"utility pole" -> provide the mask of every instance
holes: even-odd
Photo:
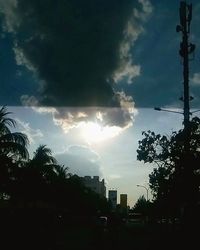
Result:
[[[183,148],[183,152],[180,163],[180,166],[177,167],[176,170],[179,176],[179,189],[181,186],[182,196],[182,201],[181,214],[184,215],[186,214],[186,205],[191,207],[192,201],[192,190],[194,186],[193,181],[194,180],[193,175],[194,173],[191,165],[190,164],[191,155],[190,140],[190,132],[191,134],[190,125],[190,116],[194,113],[199,112],[200,110],[198,110],[191,112],[190,109],[190,101],[194,98],[190,96],[189,87],[189,62],[192,58],[191,55],[195,50],[195,45],[189,41],[190,31],[190,26],[192,18],[192,4],[187,4],[186,1],[180,1],[179,16],[180,14],[180,24],[176,26],[176,31],[181,33],[182,37],[182,41],[180,42],[180,46],[179,53],[182,59],[183,65],[183,87],[184,92],[182,97],[180,99],[184,104],[183,108],[183,112],[176,111],[164,109],[157,107],[153,108],[158,111],[164,111],[182,114],[184,117],[183,122],[184,130],[183,128],[184,135]]]
[[[183,59],[183,76],[184,82],[183,80],[184,90],[184,95],[180,99],[184,102],[184,106],[183,111],[184,119],[183,124],[185,129],[188,129],[190,118],[190,102],[193,98],[189,96],[189,59],[190,61],[189,55],[194,52],[195,48],[195,44],[189,43],[190,28],[190,24],[192,19],[192,4],[188,5],[185,1],[181,1],[180,4],[179,14],[180,16],[180,24],[176,26],[176,31],[178,32],[182,32],[182,40],[180,44],[180,48],[179,53],[180,55]]]
[[[190,107],[190,101],[194,98],[190,96],[189,87],[189,61],[191,60],[190,56],[195,50],[195,45],[189,42],[190,30],[190,26],[192,18],[192,4],[187,4],[186,1],[181,1],[179,10],[180,20],[180,24],[176,26],[176,31],[182,33],[182,40],[180,44],[180,48],[179,53],[183,61],[183,80],[184,90],[183,97],[179,98],[184,102],[183,112],[184,118],[183,122],[185,135],[184,144],[184,156],[182,160],[181,172],[183,189],[185,197],[183,201],[182,208],[182,217],[187,213],[185,205],[187,206],[191,206],[191,193],[190,191],[192,186],[192,169],[189,164],[190,154],[190,114],[191,116]],[[187,189],[185,186],[187,182],[188,184]]]
[[[184,115],[183,126],[184,124],[184,129],[187,130],[189,126],[190,119],[190,115],[194,113],[199,112],[200,110],[195,110],[197,111],[190,112],[190,101],[194,99],[193,98],[189,93],[189,63],[193,58],[189,56],[194,53],[195,49],[195,44],[189,42],[190,28],[190,26],[192,18],[192,4],[187,4],[186,1],[181,1],[180,4],[179,12],[180,20],[180,24],[176,26],[176,31],[182,33],[182,41],[180,42],[180,46],[179,53],[183,61],[183,77],[184,93],[182,97],[179,99],[184,102],[183,112],[180,112],[171,110],[163,109],[159,107],[155,107],[154,109],[158,111],[165,111],[175,113],[179,113]]]
[[[190,115],[192,114],[190,111],[190,101],[194,98],[190,96],[189,89],[189,61],[191,60],[190,56],[195,50],[195,46],[194,44],[189,42],[190,30],[190,26],[192,18],[192,4],[187,4],[186,1],[181,1],[180,4],[179,12],[180,20],[180,24],[176,26],[176,31],[182,33],[182,41],[180,42],[180,46],[179,53],[183,60],[183,78],[184,92],[183,96],[179,99],[182,100],[184,104],[183,111],[184,118],[183,122],[185,135],[184,150],[187,158],[188,154],[190,150],[190,140],[189,142],[190,134],[190,130],[189,126],[190,120]]]

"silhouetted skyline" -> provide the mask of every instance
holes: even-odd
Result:
[[[169,133],[173,130],[179,129],[182,125],[182,115],[159,113],[152,109],[156,106],[171,108],[182,108],[182,102],[178,100],[183,91],[182,66],[178,52],[181,40],[180,35],[176,33],[176,26],[179,22],[179,1],[151,1],[145,0],[109,1],[103,0],[100,5],[98,0],[85,2],[68,0],[60,2],[50,1],[48,6],[35,0],[26,0],[8,1],[0,0],[1,17],[0,22],[0,48],[1,52],[0,61],[0,79],[1,83],[0,100],[0,105],[7,105],[14,115],[18,122],[20,130],[26,132],[30,139],[30,149],[32,153],[40,143],[47,144],[53,151],[57,158],[71,168],[73,172],[82,175],[99,175],[105,178],[108,184],[107,188],[118,188],[122,193],[127,193],[132,206],[139,196],[144,194],[144,190],[136,187],[137,184],[148,184],[148,175],[153,169],[139,163],[136,159],[136,150],[138,146],[138,141],[141,137],[141,131],[150,129],[162,133]],[[190,85],[191,93],[194,97],[190,107],[199,108],[199,89],[200,81],[199,58],[200,31],[198,27],[200,20],[200,5],[198,1],[193,0],[193,17],[191,25],[191,42],[195,43],[197,48],[194,60],[191,64]],[[35,107],[24,108],[26,105]]]

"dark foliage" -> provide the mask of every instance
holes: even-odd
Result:
[[[143,131],[144,139],[139,142],[139,146],[137,152],[137,159],[146,163],[150,163],[154,164],[154,168],[152,172],[149,176],[149,182],[154,198],[155,207],[157,207],[157,212],[165,216],[177,217],[182,215],[195,216],[193,212],[197,209],[200,199],[200,194],[199,190],[200,182],[200,119],[196,117],[191,120],[188,129],[182,129],[177,132],[173,132],[170,136],[160,135],[150,131],[144,132]]]
[[[2,239],[3,237],[7,245],[8,249],[19,247],[26,249],[28,244],[33,243],[28,249],[52,249],[60,231],[66,229],[70,226],[81,226],[81,224],[89,226],[92,222],[92,218],[109,212],[110,208],[107,200],[84,186],[79,176],[69,174],[68,167],[59,165],[53,156],[51,150],[45,145],[40,145],[35,152],[32,159],[28,159],[28,153],[26,146],[28,141],[26,135],[19,133],[12,133],[8,126],[15,126],[15,121],[7,117],[10,113],[3,107],[0,111],[0,218],[3,231]],[[23,241],[19,240],[23,235]],[[12,237],[13,241],[9,241]]]

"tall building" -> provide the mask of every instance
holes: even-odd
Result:
[[[106,191],[105,182],[103,178],[101,182],[99,179],[99,176],[93,176],[93,178],[90,176],[85,176],[81,178],[83,179],[82,180],[85,186],[89,188],[95,192],[101,195],[101,196],[106,197]]]
[[[127,194],[120,194],[120,204],[121,208],[122,208],[126,209],[127,207]]]
[[[113,210],[114,209],[116,209],[117,203],[117,190],[109,190],[108,195],[108,200],[111,202]]]

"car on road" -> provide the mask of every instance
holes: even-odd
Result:
[[[128,224],[138,224],[138,223],[140,224],[145,222],[145,216],[140,213],[129,213],[128,216]]]

